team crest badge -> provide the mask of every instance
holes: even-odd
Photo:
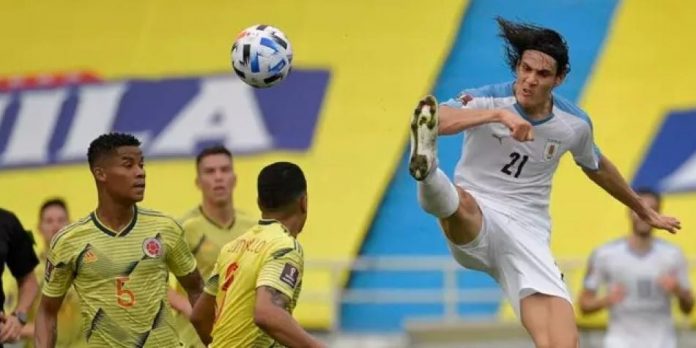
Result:
[[[557,140],[548,139],[544,147],[543,159],[546,161],[549,161],[555,158],[557,153],[558,153],[560,148],[561,142]]]
[[[154,238],[147,238],[143,243],[143,251],[147,257],[155,258],[158,257],[162,255],[162,247],[161,243],[158,239]]]

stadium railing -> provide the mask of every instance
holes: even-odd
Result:
[[[463,272],[476,272],[462,267],[448,256],[410,256],[362,257],[349,261],[327,260],[306,260],[305,272],[319,272],[329,277],[331,286],[320,291],[302,294],[302,301],[319,302],[334,306],[333,331],[341,331],[341,309],[343,304],[441,304],[444,309],[441,316],[431,317],[406,318],[404,330],[409,331],[430,332],[448,330],[461,332],[468,331],[478,337],[497,337],[503,330],[508,337],[522,336],[526,335],[509,308],[493,316],[481,317],[462,316],[457,309],[461,304],[502,303],[502,294],[498,287],[472,289],[460,288],[457,283]],[[435,286],[431,288],[346,288],[348,271],[357,272],[434,272],[442,274],[442,286]],[[575,292],[579,289],[587,259],[579,258],[558,259],[558,266],[564,274],[573,299],[578,298]],[[696,266],[696,258],[689,261],[692,277]],[[680,326],[685,330],[690,326],[687,319],[682,318]]]

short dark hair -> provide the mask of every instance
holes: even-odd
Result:
[[[658,207],[658,208],[661,207],[662,203],[662,195],[656,191],[650,188],[644,187],[640,187],[635,190],[635,192],[639,195],[648,195],[653,197],[657,201]]]
[[[61,208],[68,214],[68,210],[66,202],[61,198],[50,198],[52,199],[48,199],[42,203],[39,213],[39,217],[40,219],[43,215],[44,211],[48,208],[53,206],[57,206]]]
[[[506,20],[501,17],[496,17],[500,30],[499,36],[505,40],[506,59],[513,72],[514,72],[525,50],[536,50],[547,54],[555,59],[557,64],[557,75],[562,75],[570,72],[569,53],[567,42],[559,33],[553,30],[546,28],[526,23],[517,23]]]
[[[205,148],[199,152],[196,158],[196,168],[198,168],[202,159],[210,155],[223,154],[227,156],[231,159],[233,157],[231,152],[223,145],[214,145]]]
[[[307,187],[307,183],[304,175],[300,167],[295,164],[288,162],[276,162],[263,168],[259,174],[257,183],[258,193],[258,201],[262,211],[276,211],[281,210],[306,193]]]
[[[87,154],[89,166],[92,168],[99,159],[105,155],[115,150],[120,147],[127,146],[140,146],[141,142],[137,138],[132,135],[124,133],[112,132],[113,133],[102,134],[91,142]]]

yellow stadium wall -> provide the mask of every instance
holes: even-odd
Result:
[[[363,1],[278,0],[262,1],[89,1],[12,2],[0,5],[0,36],[7,50],[0,56],[0,76],[80,70],[94,71],[108,81],[113,79],[191,76],[229,71],[229,51],[232,40],[240,30],[252,24],[265,23],[279,27],[287,34],[294,47],[296,68],[327,68],[331,75],[313,144],[307,152],[275,152],[237,158],[235,164],[239,179],[235,200],[240,209],[255,212],[255,180],[259,169],[269,162],[282,159],[296,162],[305,169],[309,182],[310,218],[301,238],[308,260],[327,259],[347,260],[354,257],[400,155],[406,138],[406,121],[413,101],[428,92],[446,55],[466,0],[436,0],[425,6],[419,2],[389,0]],[[15,211],[27,228],[35,229],[39,205],[46,197],[61,196],[67,199],[74,220],[85,215],[97,205],[94,184],[85,164],[0,170],[0,206]],[[190,159],[147,160],[148,186],[144,205],[178,216],[198,203],[199,195],[194,186],[194,164]],[[306,327],[331,328],[334,308],[330,305],[308,301],[304,295],[295,313]],[[304,293],[325,292],[330,287],[328,274],[309,273],[305,276]]]

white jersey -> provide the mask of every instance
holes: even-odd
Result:
[[[666,242],[656,239],[647,253],[638,255],[629,248],[628,240],[624,238],[604,245],[595,250],[590,259],[584,283],[585,289],[597,291],[601,285],[609,286],[622,285],[626,291],[626,297],[610,309],[610,319],[605,342],[605,347],[626,347],[665,348],[676,347],[676,334],[672,314],[671,297],[662,290],[657,282],[660,277],[667,274],[676,274],[680,288],[690,289],[688,276],[687,263],[684,256],[679,248]]]
[[[551,225],[548,209],[552,178],[562,155],[568,151],[572,153],[576,162],[580,165],[591,170],[597,170],[600,154],[593,141],[591,121],[586,114],[571,102],[554,95],[552,113],[541,121],[530,121],[534,127],[535,140],[530,142],[519,142],[511,137],[509,129],[501,123],[490,123],[471,128],[466,130],[461,157],[455,170],[455,183],[469,192],[478,200],[485,200],[488,206],[519,218],[523,222],[527,222],[540,232],[540,237],[548,239]],[[456,108],[483,109],[504,108],[518,114],[523,118],[528,119],[514,97],[513,82],[486,86],[477,89],[465,90],[457,97],[441,104]]]

